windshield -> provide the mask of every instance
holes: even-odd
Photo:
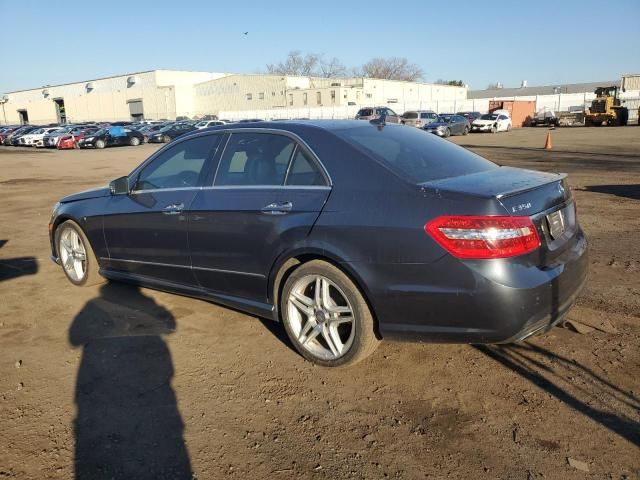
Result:
[[[370,109],[361,109],[358,113],[357,115],[360,116],[372,116],[373,114],[373,110],[369,108]]]
[[[105,135],[107,133],[107,129],[100,129],[93,133],[93,135],[98,136]]]
[[[452,117],[451,115],[440,115],[438,119],[439,122],[448,123],[451,121]]]
[[[333,131],[338,136],[386,166],[399,176],[413,183],[419,183],[475,173],[492,169],[499,168],[495,164],[463,148],[438,138],[419,129],[390,125],[380,129],[367,125],[363,127],[348,128]]]
[[[170,131],[173,127],[173,125],[167,125],[159,130],[159,132],[165,132]]]
[[[498,115],[494,114],[485,114],[481,116],[482,121],[483,120],[496,120],[498,117]]]

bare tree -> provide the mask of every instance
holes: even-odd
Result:
[[[338,58],[334,57],[326,61],[321,57],[320,70],[321,76],[327,78],[332,78],[343,77],[347,75],[347,69]]]
[[[323,54],[311,53],[304,54],[298,50],[294,50],[289,53],[284,61],[274,64],[266,64],[267,73],[279,75],[312,76],[330,78],[340,77],[346,75],[347,69],[336,57],[326,60]]]
[[[315,76],[318,74],[321,61],[320,55],[312,53],[308,53],[304,55],[298,50],[290,51],[284,62],[280,62],[276,64],[267,64],[266,66],[267,72],[271,74],[305,76]]]
[[[372,78],[395,80],[412,81],[416,81],[422,79],[424,75],[423,70],[416,64],[411,64],[405,57],[392,57],[386,58],[376,57],[364,64],[361,68],[361,72],[362,76]]]

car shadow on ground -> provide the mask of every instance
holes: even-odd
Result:
[[[506,345],[478,345],[474,347],[488,357],[503,365],[573,409],[587,416],[604,427],[636,445],[640,446],[640,399],[629,392],[621,389],[590,369],[570,359],[531,343]]]
[[[106,283],[100,287],[99,296],[89,301],[74,318],[69,330],[69,341],[72,346],[82,349],[75,394],[77,413],[74,423],[75,443],[75,479],[192,479],[190,460],[183,436],[184,426],[171,383],[174,372],[170,351],[162,336],[174,333],[176,328],[175,317],[169,311],[141,292],[138,287],[126,284]]]
[[[20,257],[4,259],[0,259],[0,282],[27,275],[33,275],[37,273],[38,269],[38,263],[35,257],[30,256],[28,257]],[[9,241],[5,239],[0,239],[0,249]]]
[[[618,184],[616,185],[588,185],[584,188],[579,190],[583,191],[607,194],[638,200],[640,200],[640,184]]]

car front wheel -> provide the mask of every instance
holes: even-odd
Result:
[[[352,365],[362,360],[371,354],[379,344],[374,329],[374,321],[366,301],[354,283],[340,270],[334,266],[325,262],[316,260],[303,264],[292,273],[285,283],[280,302],[282,320],[287,334],[299,353],[308,360],[320,365],[330,367]]]
[[[130,140],[130,145],[133,146],[138,146],[140,143],[140,139],[136,137],[131,137]]]
[[[61,265],[66,276],[74,284],[80,286],[88,286],[103,282],[102,277],[98,274],[99,267],[92,249],[86,236],[78,224],[68,219],[56,229],[55,236],[55,245]]]
[[[104,141],[102,140],[97,140],[95,144],[95,147],[99,149],[103,149],[106,146]]]

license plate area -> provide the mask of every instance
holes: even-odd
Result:
[[[559,210],[549,214],[545,217],[546,219],[548,230],[552,240],[556,240],[560,238],[564,233],[566,229],[565,218],[563,210]]]

